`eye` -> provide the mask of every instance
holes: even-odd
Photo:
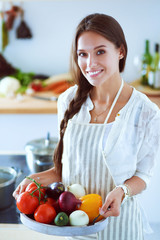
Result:
[[[103,50],[98,50],[97,53],[97,55],[104,54],[106,52]]]
[[[82,52],[78,53],[79,58],[80,57],[84,57],[88,55],[87,54],[83,52]]]

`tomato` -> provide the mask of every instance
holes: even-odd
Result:
[[[52,198],[47,198],[46,201],[46,203],[51,204],[49,205],[53,206],[57,213],[59,213],[61,210],[59,206],[58,200],[56,200]]]
[[[39,197],[39,191],[37,185],[33,182],[32,182],[27,186],[25,191],[31,193],[34,191],[36,191],[32,194],[35,196]],[[41,199],[43,199],[45,194],[46,190],[45,188],[40,188],[41,194]],[[40,186],[43,187],[43,185]],[[37,191],[34,190],[38,189],[37,190]]]
[[[20,211],[21,212],[25,214],[30,214],[34,213],[35,209],[38,207],[39,203],[39,201],[37,197],[33,196],[31,196],[31,194],[27,192],[24,192],[20,194],[17,199],[16,203],[17,207]]]
[[[44,203],[44,204],[37,206],[39,207],[35,210],[34,215],[34,217],[37,222],[49,224],[49,223],[53,222],[53,221],[56,216],[56,212],[54,208],[55,207],[53,207],[49,204],[48,203]]]
[[[32,82],[31,84],[31,88],[35,91],[37,92],[42,90],[42,83],[40,82]]]

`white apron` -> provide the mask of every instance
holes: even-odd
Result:
[[[106,161],[105,154],[102,147],[103,138],[106,124],[105,124],[109,118],[110,112],[104,124],[88,124],[76,122],[72,120],[69,120],[65,133],[64,138],[64,145],[62,161],[62,181],[65,186],[73,184],[78,183],[84,186],[86,190],[86,194],[95,193],[99,194],[102,198],[103,204],[107,195],[115,186],[114,181],[112,177]],[[131,197],[131,198],[121,205],[120,216],[116,217],[109,217],[107,226],[104,230],[96,234],[88,236],[82,236],[78,237],[68,238],[66,239],[84,239],[113,240],[143,240],[143,230],[141,217],[141,213],[139,208],[135,197]],[[112,107],[111,112],[118,97],[118,95]]]

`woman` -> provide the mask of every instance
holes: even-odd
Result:
[[[117,240],[129,240],[127,239],[139,240],[143,240],[143,230],[142,215],[136,199],[136,195],[142,192],[147,186],[151,177],[156,155],[158,150],[160,139],[160,112],[157,106],[150,101],[147,97],[124,82],[120,74],[124,70],[127,54],[127,46],[122,28],[114,18],[103,14],[91,14],[83,19],[78,26],[76,32],[73,42],[71,54],[71,71],[75,80],[76,84],[60,96],[58,102],[58,117],[60,125],[60,139],[56,150],[54,154],[54,168],[41,173],[33,174],[32,177],[39,180],[42,184],[47,185],[55,181],[62,181],[66,186],[75,183],[80,183],[85,187],[87,193],[97,193],[101,195],[104,203],[99,213],[105,217],[109,217],[106,229],[98,234],[98,239]],[[28,180],[24,180],[18,187],[13,194],[15,198],[24,190],[29,182]]]

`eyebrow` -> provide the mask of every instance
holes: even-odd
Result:
[[[105,47],[106,49],[106,46],[104,45],[100,45],[94,48],[94,50],[95,50],[99,48]],[[81,51],[85,51],[86,50],[80,49],[78,49],[77,52]]]

